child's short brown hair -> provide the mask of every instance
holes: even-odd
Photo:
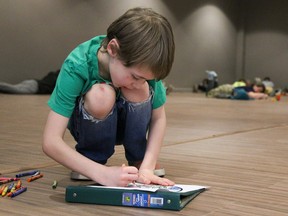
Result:
[[[137,7],[129,10],[113,22],[107,29],[107,36],[102,43],[103,48],[107,48],[108,42],[114,38],[119,42],[118,57],[126,67],[138,65],[147,66],[158,80],[163,79],[169,74],[174,60],[174,54],[175,48],[173,32],[170,24],[166,18],[159,14],[148,8],[141,8]]]

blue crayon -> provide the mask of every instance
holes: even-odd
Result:
[[[13,181],[8,187],[7,193],[8,192],[10,192],[14,186],[14,185]]]
[[[21,187],[21,188],[12,193],[11,198],[12,198],[26,191],[27,189],[27,187]]]
[[[26,176],[31,176],[38,172],[39,172],[39,170],[35,170],[33,171],[27,172],[16,174],[16,178],[18,178]]]

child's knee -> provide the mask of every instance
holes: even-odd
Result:
[[[136,102],[134,103],[146,101],[149,98],[150,94],[149,86],[147,82],[145,82],[142,86],[141,88],[133,89],[124,89],[126,88],[121,89],[121,93],[123,97],[127,100],[131,102]]]
[[[94,84],[90,90],[86,93],[84,100],[84,107],[87,112],[94,117],[98,119],[104,119],[111,111],[114,106],[116,98],[116,93],[113,87],[109,85],[105,84],[101,84],[97,83],[99,84]]]

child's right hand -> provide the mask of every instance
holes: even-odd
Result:
[[[116,166],[109,167],[105,167],[107,168],[105,173],[103,177],[104,181],[103,185],[110,186],[118,186],[122,187],[126,186],[130,183],[135,182],[138,178],[138,170],[136,167],[132,166],[127,166],[123,165],[120,167],[114,167]]]

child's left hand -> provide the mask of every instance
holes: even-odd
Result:
[[[166,186],[171,186],[175,184],[174,182],[168,179],[156,176],[155,174],[154,176],[153,170],[144,169],[140,169],[138,174],[139,176],[137,180],[137,182],[145,184],[154,184]]]

